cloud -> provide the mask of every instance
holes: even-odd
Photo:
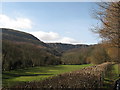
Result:
[[[60,42],[65,43],[67,43],[72,44],[70,43],[75,44],[80,43],[78,41],[69,37],[64,37],[60,39]]]
[[[31,29],[32,27],[32,23],[30,19],[26,18],[16,17],[18,18],[13,19],[6,15],[2,14],[0,14],[0,28],[9,28],[21,30],[26,29]]]
[[[59,33],[53,32],[47,32],[41,31],[38,31],[34,32],[28,32],[30,33],[37,37],[39,39],[45,42],[50,43],[65,43],[72,44],[76,44],[81,43],[76,40],[72,38],[68,37],[63,37],[58,34]]]
[[[48,32],[39,31],[35,32],[29,32],[41,40],[46,41],[52,41],[56,40],[60,38],[59,34],[54,32]]]
[[[31,29],[31,31],[33,27],[32,26],[33,23],[32,22],[30,19],[26,18],[19,17],[15,18],[14,19],[9,17],[9,16],[2,14],[0,14],[0,28],[9,28],[18,30],[23,31],[27,31],[27,32],[32,34],[38,38],[39,39],[45,42],[53,43],[57,42],[60,43],[64,43],[75,44],[80,43],[74,39],[73,38],[60,36],[59,34],[55,32],[51,32],[37,31],[31,32],[27,30]]]

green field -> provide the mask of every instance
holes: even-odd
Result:
[[[107,73],[104,79],[104,87],[107,88],[113,87],[115,82],[119,77],[118,64],[114,64],[116,65],[113,65]]]
[[[29,68],[16,70],[8,71],[3,72],[2,76],[3,80],[3,87],[11,86],[17,84],[25,82],[34,81],[44,80],[45,79],[52,76],[57,76],[55,75],[61,74],[66,72],[70,72],[73,71],[78,70],[85,67],[92,66],[92,64],[87,64],[83,65],[64,65],[48,66],[32,67]]]

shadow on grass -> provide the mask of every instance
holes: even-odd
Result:
[[[64,67],[60,65],[61,66],[57,65],[53,65],[55,66],[51,65],[51,66],[47,66],[35,67],[31,67],[23,69],[19,69],[11,71],[8,71],[2,72],[3,78],[2,76],[2,80],[5,84],[6,83],[8,82],[8,84],[10,80],[18,77],[25,76],[34,76],[32,77],[37,76],[48,76],[55,75],[55,73],[49,71],[52,70],[62,70],[66,67]]]
[[[11,81],[11,79],[12,79],[23,76],[34,76],[32,77],[37,76],[50,76],[55,74],[48,71],[53,70],[63,70],[65,67],[60,66],[56,65],[55,66],[51,65],[52,66],[46,66],[36,67],[32,67],[21,69],[14,70],[2,72],[3,78],[2,76],[3,86],[8,87],[6,86],[11,86],[16,84],[23,83],[22,81]],[[39,74],[34,74],[34,73],[38,73]]]
[[[8,75],[12,77],[16,77],[25,76],[34,76],[47,75],[54,75],[52,74],[35,74],[23,75],[14,74],[8,73],[3,73],[4,75]],[[10,78],[3,77],[3,79],[8,79]]]
[[[56,65],[51,65],[49,66],[44,66],[36,67],[32,67],[21,69],[13,70],[17,73],[27,74],[25,73],[28,72],[34,72],[32,71],[37,72],[45,73],[52,69],[56,70],[60,70],[64,69],[64,67]]]
[[[28,76],[34,76],[32,77],[37,76],[46,76],[44,77],[48,76],[52,76],[57,75],[57,74],[71,71],[72,68],[74,71],[74,66],[77,66],[75,65],[71,66],[73,65],[51,65],[49,66],[44,66],[36,67],[32,67],[21,69],[14,70],[8,71],[6,71],[2,72],[3,78],[2,76],[3,86],[10,86],[12,83],[13,85],[16,84],[18,82],[22,83],[21,82],[21,81],[18,80],[17,82],[16,79],[13,83],[14,78],[15,79],[24,76],[22,77],[26,76],[30,77]],[[84,68],[82,67],[86,67],[89,65],[85,64],[87,65],[83,65],[78,69]],[[27,82],[26,80],[25,82]]]

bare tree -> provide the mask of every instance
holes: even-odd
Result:
[[[110,49],[111,49],[115,48],[119,51],[117,51],[117,55],[113,57],[117,57],[115,59],[116,62],[120,63],[120,57],[119,52],[120,54],[120,1],[116,2],[108,2],[110,3],[106,2],[98,3],[99,8],[100,8],[99,10],[95,10],[94,13],[94,18],[95,18],[101,22],[101,26],[99,27],[100,28],[96,27],[92,30],[96,33],[98,33],[103,40],[103,42],[109,46],[106,47],[113,46],[112,47],[112,48],[110,47]],[[118,71],[120,71],[120,64],[119,65]],[[110,59],[113,60],[113,59],[114,58]],[[120,72],[118,72],[119,73],[120,75]],[[114,51],[113,52],[114,54]]]
[[[94,32],[98,33],[103,40],[104,41],[109,43],[114,47],[120,48],[120,2],[108,2],[110,3],[106,2],[102,2],[104,3],[98,3],[99,8],[100,8],[99,10],[95,10],[94,13],[94,15],[96,19],[101,21],[101,25],[102,24],[100,28],[98,28],[98,27],[93,30]]]

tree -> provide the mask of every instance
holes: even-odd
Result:
[[[120,63],[120,56],[118,55],[120,52],[120,1],[116,2],[108,2],[110,3],[106,2],[100,3],[98,5],[100,8],[100,10],[95,11],[95,18],[101,21],[102,25],[99,29],[98,27],[93,30],[93,31],[98,33],[105,43],[107,43],[114,48],[117,49],[117,53],[119,53],[115,56],[113,57],[117,57],[115,61],[119,63]],[[120,65],[119,68],[120,70]]]
[[[117,50],[117,52],[116,53],[119,53],[120,47],[120,2],[104,2],[102,3],[98,3],[99,8],[100,8],[99,10],[95,10],[94,17],[95,15],[95,18],[101,22],[101,26],[100,27],[96,27],[92,30],[96,33],[98,33],[103,40],[103,43],[108,45],[107,48]],[[117,55],[113,57],[117,57],[115,61],[120,62],[119,58],[118,60],[119,56],[120,55],[116,54]],[[115,51],[111,52],[109,53],[114,53],[114,52]],[[110,51],[109,49],[108,53]],[[112,58],[111,60],[113,61]]]
[[[110,59],[106,51],[103,47],[97,46],[96,46],[89,57],[89,58],[91,62],[91,63],[95,64],[99,64],[109,61]]]
[[[114,47],[120,48],[120,42],[119,44],[120,40],[120,2],[108,2],[110,3],[106,2],[102,2],[104,3],[99,3],[98,5],[100,8],[100,10],[96,10],[94,14],[96,19],[100,20],[102,24],[102,25],[99,29],[98,27],[93,30],[93,31],[98,33],[99,34],[102,39],[103,37],[103,41],[107,42],[113,46]]]
[[[3,47],[2,48],[2,70],[4,71],[8,70],[12,70],[16,69],[29,67],[34,66],[50,65],[54,65],[61,64],[61,61],[59,57],[52,54],[48,52],[43,49],[38,47],[37,45],[33,45],[28,43],[18,43],[10,41],[4,40],[2,42]]]

